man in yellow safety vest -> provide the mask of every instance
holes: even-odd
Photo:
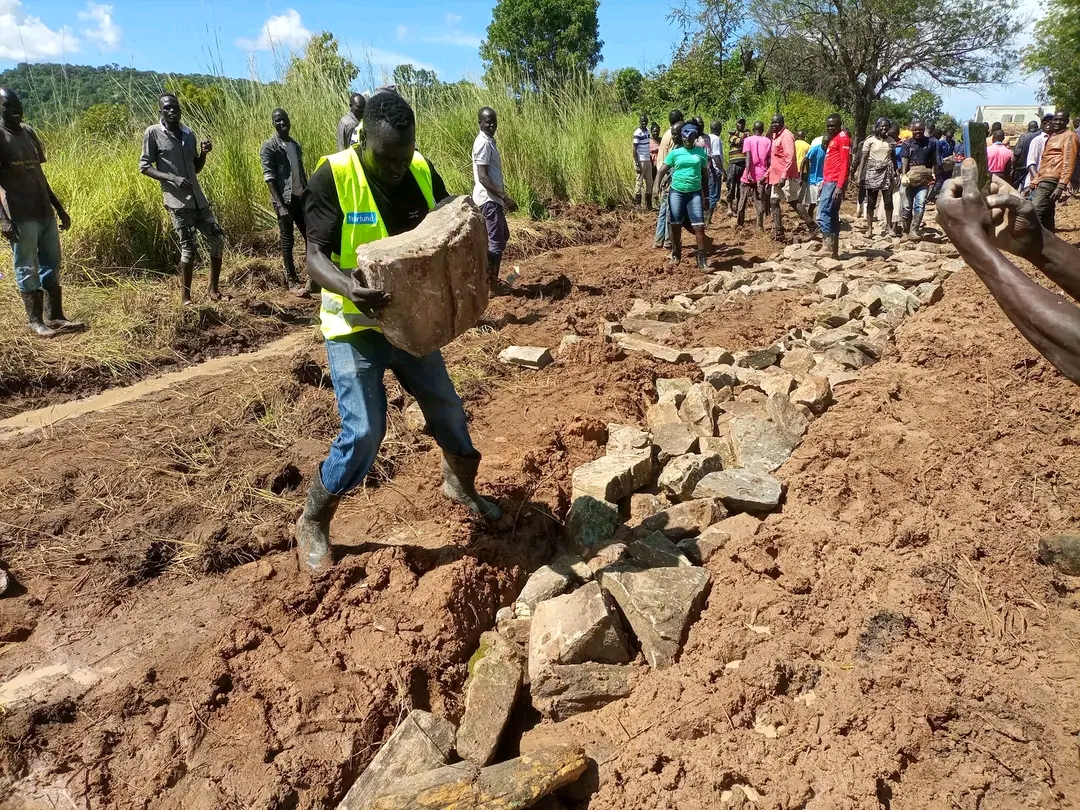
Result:
[[[301,566],[318,575],[332,564],[328,528],[341,498],[362,482],[374,461],[385,432],[387,403],[382,375],[390,368],[406,391],[417,399],[433,436],[443,451],[443,495],[494,521],[503,514],[497,505],[478,496],[474,482],[481,457],[472,444],[464,411],[439,351],[418,358],[388,343],[374,317],[390,302],[388,293],[367,288],[355,274],[358,246],[414,229],[438,202],[448,197],[445,184],[430,162],[415,150],[415,114],[405,99],[396,93],[379,92],[366,102],[358,144],[322,159],[310,178],[303,200],[308,232],[307,264],[310,277],[322,287],[321,323],[342,428],[311,484],[303,514],[295,526]]]

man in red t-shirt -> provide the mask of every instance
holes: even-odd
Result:
[[[842,129],[842,120],[840,114],[834,113],[827,118],[823,144],[827,149],[823,172],[823,183],[819,196],[817,218],[819,227],[822,234],[824,247],[834,259],[839,257],[839,214],[845,185],[849,176],[851,149],[851,139]]]

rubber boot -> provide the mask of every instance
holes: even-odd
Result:
[[[779,205],[773,206],[772,215],[773,226],[772,233],[774,240],[778,241],[782,241],[784,237],[784,232],[782,220],[782,216]]]
[[[830,255],[833,260],[838,260],[839,256],[839,241],[840,237],[838,233],[834,233],[830,235]]]
[[[909,213],[902,216],[901,223],[901,241],[909,241],[909,237],[912,221],[912,217]]]
[[[702,270],[707,270],[708,268],[706,257],[706,251],[702,249],[697,249],[696,251],[697,267]]]
[[[39,289],[32,292],[23,292],[21,295],[28,318],[30,330],[39,337],[51,337],[56,334],[55,330],[45,324],[42,317],[43,307],[43,291]]]
[[[310,488],[304,510],[296,525],[297,552],[301,569],[315,575],[323,574],[332,566],[329,532],[330,524],[341,499],[327,491],[321,480],[321,473],[317,472]]]
[[[648,212],[653,210],[653,199],[651,194],[647,194],[645,197],[645,208]]]
[[[636,194],[634,201],[635,208],[640,208],[642,200],[642,194]]]
[[[474,459],[444,452],[442,467],[444,481],[441,492],[450,500],[465,506],[475,513],[493,521],[498,520],[502,517],[502,511],[496,504],[481,497],[475,489],[475,479],[481,458],[479,452]]]
[[[918,212],[914,214],[910,227],[909,234],[909,241],[921,241],[921,226],[924,215],[924,212]]]
[[[44,289],[44,322],[51,328],[55,330],[76,330],[84,328],[84,324],[67,319],[63,312],[62,293],[62,287],[58,284],[54,284]]]

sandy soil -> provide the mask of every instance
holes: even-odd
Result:
[[[339,559],[329,580],[313,587],[300,577],[288,546],[307,480],[337,427],[323,354],[313,337],[285,355],[239,363],[233,374],[189,377],[175,386],[0,443],[0,558],[19,584],[0,604],[0,682],[39,698],[0,716],[0,808],[318,808],[334,806],[406,710],[419,706],[457,720],[466,662],[496,612],[558,545],[573,467],[602,453],[606,421],[639,422],[656,378],[697,371],[614,354],[598,336],[601,321],[625,313],[635,296],[657,301],[701,283],[689,257],[675,269],[652,246],[649,222],[629,216],[607,242],[518,258],[523,275],[512,295],[494,300],[482,326],[446,351],[484,458],[480,483],[507,511],[498,527],[485,527],[437,495],[437,450],[427,437],[408,432],[398,413],[405,399],[391,383],[392,426],[370,485],[346,501],[334,525]],[[521,749],[552,739],[581,741],[597,763],[594,792],[576,808],[721,808],[726,792],[745,785],[763,808],[1063,808],[1079,806],[1076,584],[1033,561],[1038,537],[1078,523],[1077,391],[1018,336],[970,270],[949,279],[944,300],[901,325],[894,349],[841,396],[778,475],[789,487],[784,509],[709,563],[715,577],[709,604],[674,669],[642,673],[630,698],[555,726],[520,712]],[[771,293],[723,310],[683,337],[688,345],[759,346],[806,320],[801,294]],[[509,343],[556,346],[568,332],[587,338],[571,354],[540,374],[512,371],[493,359]],[[776,245],[721,223],[711,228],[718,263],[766,258]],[[1068,224],[1080,221],[1073,204],[1061,212]],[[53,667],[35,684],[27,673]]]

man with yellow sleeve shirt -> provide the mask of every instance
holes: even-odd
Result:
[[[415,116],[407,101],[396,93],[380,92],[367,101],[357,145],[323,158],[310,178],[303,200],[308,230],[307,266],[310,277],[322,287],[321,325],[342,428],[312,481],[304,511],[295,528],[301,567],[319,575],[332,565],[328,528],[341,498],[361,483],[373,464],[385,432],[387,403],[382,375],[389,368],[421,407],[433,437],[443,450],[443,494],[493,521],[502,516],[499,507],[476,494],[475,479],[480,457],[470,439],[465,412],[438,350],[419,358],[391,345],[379,329],[374,316],[390,302],[388,293],[366,288],[354,273],[358,246],[414,229],[437,203],[448,197],[444,182],[430,162],[415,150]]]

